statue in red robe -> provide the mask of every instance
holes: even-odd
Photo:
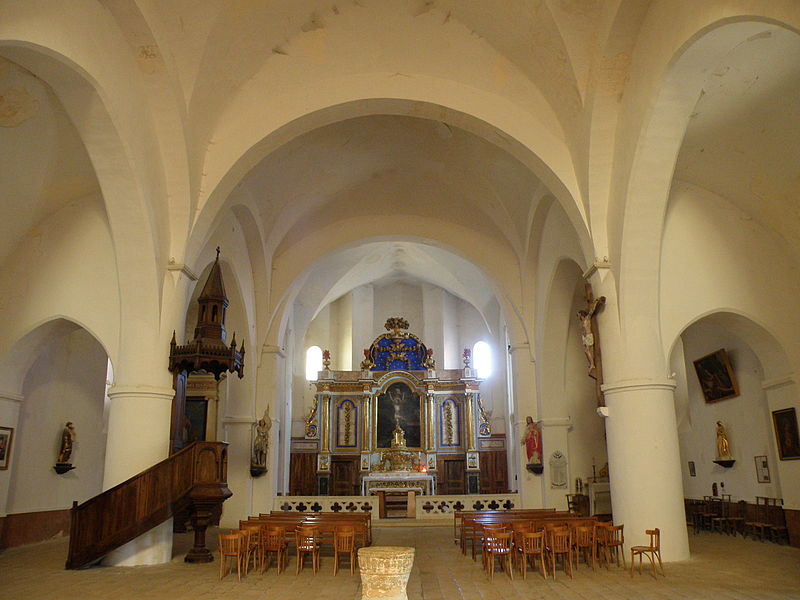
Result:
[[[532,417],[528,416],[526,419],[526,430],[523,442],[526,447],[527,458],[529,463],[541,463],[542,450],[541,443],[541,433],[539,424],[533,421]]]

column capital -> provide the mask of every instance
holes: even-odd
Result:
[[[175,395],[175,390],[171,388],[140,386],[113,385],[109,390],[108,395],[112,401],[118,397],[145,399],[160,399],[171,402]]]
[[[763,380],[761,384],[762,389],[765,391],[799,383],[798,382],[798,378],[793,372],[785,375]],[[2,393],[0,393],[0,398],[2,398]]]
[[[665,378],[663,379],[630,379],[601,385],[601,389],[606,396],[620,393],[645,391],[652,390],[666,391],[673,392],[677,384],[675,379]]]
[[[264,344],[262,347],[262,355],[277,355],[282,358],[286,357],[285,349],[279,346],[270,344]]]
[[[10,392],[6,392],[0,391],[0,401],[5,401],[13,403],[22,403],[24,399],[24,395]]]

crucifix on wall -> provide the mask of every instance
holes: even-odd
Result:
[[[598,406],[604,406],[601,388],[602,382],[602,360],[599,342],[599,335],[595,315],[605,306],[606,297],[594,298],[591,284],[585,283],[585,289],[587,308],[577,311],[577,315],[581,329],[581,339],[588,364],[588,375],[596,380],[596,389]]]

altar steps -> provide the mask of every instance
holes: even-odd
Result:
[[[453,521],[452,517],[449,519],[428,519],[397,518],[373,521],[373,528],[385,528],[408,527],[453,527]]]

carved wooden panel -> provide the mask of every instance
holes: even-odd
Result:
[[[438,492],[441,495],[458,494],[466,494],[466,460],[464,455],[445,456],[439,455],[439,473]]]
[[[480,453],[480,483],[481,493],[486,494],[500,494],[508,492],[508,480],[507,457],[505,449],[498,451],[488,451]]]
[[[291,453],[290,460],[290,495],[295,496],[311,496],[317,494],[316,485],[316,472],[317,452],[309,453],[303,452],[301,453]]]
[[[336,496],[359,495],[358,477],[360,472],[360,457],[340,456],[333,456],[331,460],[331,485],[330,494]]]

